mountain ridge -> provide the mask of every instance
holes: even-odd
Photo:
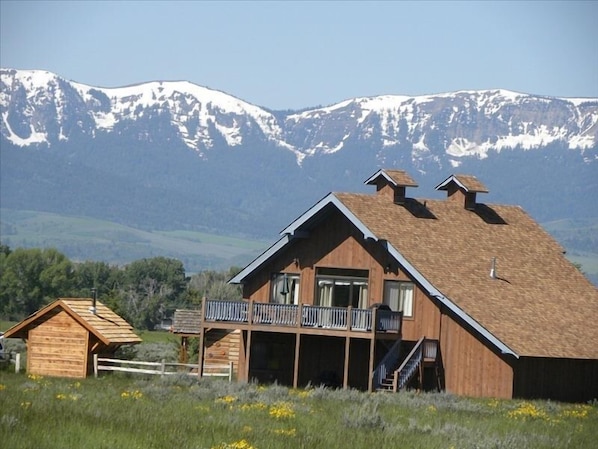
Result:
[[[270,238],[329,191],[368,191],[361,183],[379,168],[399,168],[409,171],[421,187],[413,194],[433,197],[434,186],[454,172],[474,174],[489,187],[488,202],[522,205],[537,221],[598,216],[598,99],[571,99],[529,95],[502,89],[458,92],[419,96],[385,95],[348,99],[328,106],[292,111],[272,111],[216,90],[183,81],[141,83],[126,87],[100,88],[66,80],[51,72],[0,69],[1,154],[0,203],[6,208],[91,216],[147,229],[190,229]]]

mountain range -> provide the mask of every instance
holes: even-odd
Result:
[[[407,193],[420,198],[439,197],[433,188],[452,173],[475,174],[491,191],[480,201],[521,205],[538,221],[598,218],[598,98],[556,98],[502,90],[463,91],[421,96],[388,95],[348,99],[336,104],[297,111],[277,111],[254,105],[228,94],[184,81],[157,81],[117,88],[94,87],[62,78],[48,71],[0,69],[1,158],[0,177],[0,206],[7,209],[40,211],[102,219],[146,230],[197,230],[231,235],[273,239],[282,228],[330,191],[369,191],[362,183],[380,167],[406,169],[420,185]]]

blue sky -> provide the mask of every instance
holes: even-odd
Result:
[[[442,2],[303,2],[196,2],[22,1],[0,0],[0,65],[5,68],[50,70],[65,78],[94,86],[114,87],[154,80],[184,80],[223,91],[255,104],[275,109],[291,109],[330,104],[354,97],[386,94],[417,95],[463,90],[502,88],[528,93],[564,97],[598,97],[598,1]]]

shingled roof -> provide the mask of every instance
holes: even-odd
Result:
[[[142,341],[133,331],[131,325],[105,305],[98,301],[95,302],[96,312],[92,313],[93,298],[60,298],[31,315],[5,332],[5,338],[27,338],[28,331],[44,320],[48,313],[60,308],[66,312],[90,332],[106,345],[136,344]]]
[[[422,202],[413,200],[404,206],[393,204],[383,198],[371,195],[335,194],[338,199],[379,239],[386,240],[422,276],[446,297],[520,356],[598,359],[598,327],[592,321],[598,314],[598,290],[564,257],[562,247],[519,207],[477,204],[473,212],[452,201],[425,200],[426,217],[413,211],[422,207]],[[493,258],[496,262],[496,278],[491,278],[490,271]]]
[[[172,329],[172,332],[176,334],[197,335],[200,333],[201,319],[201,310],[183,309],[177,309],[174,314]]]

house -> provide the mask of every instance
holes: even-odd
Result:
[[[27,340],[27,372],[31,374],[50,376],[82,378],[93,372],[93,354],[110,357],[120,346],[140,343],[141,339],[135,334],[129,324],[105,305],[91,298],[60,298],[30,316],[6,331],[5,338],[21,338]]]
[[[478,197],[489,190],[474,176],[452,174],[435,188],[446,193],[446,198],[422,200],[407,196],[407,190],[418,186],[406,171],[381,169],[365,181],[377,189],[373,194],[330,193],[281,231],[281,238],[229,282],[242,284],[244,302],[204,300],[200,329],[200,360],[204,360],[207,330],[240,331],[238,370],[240,380],[274,381],[294,386],[318,383],[369,390],[386,389],[394,391],[409,387],[442,389],[460,395],[506,398],[546,398],[569,401],[582,401],[598,398],[598,327],[594,321],[598,315],[598,290],[564,256],[564,250],[521,207],[483,204]]]

